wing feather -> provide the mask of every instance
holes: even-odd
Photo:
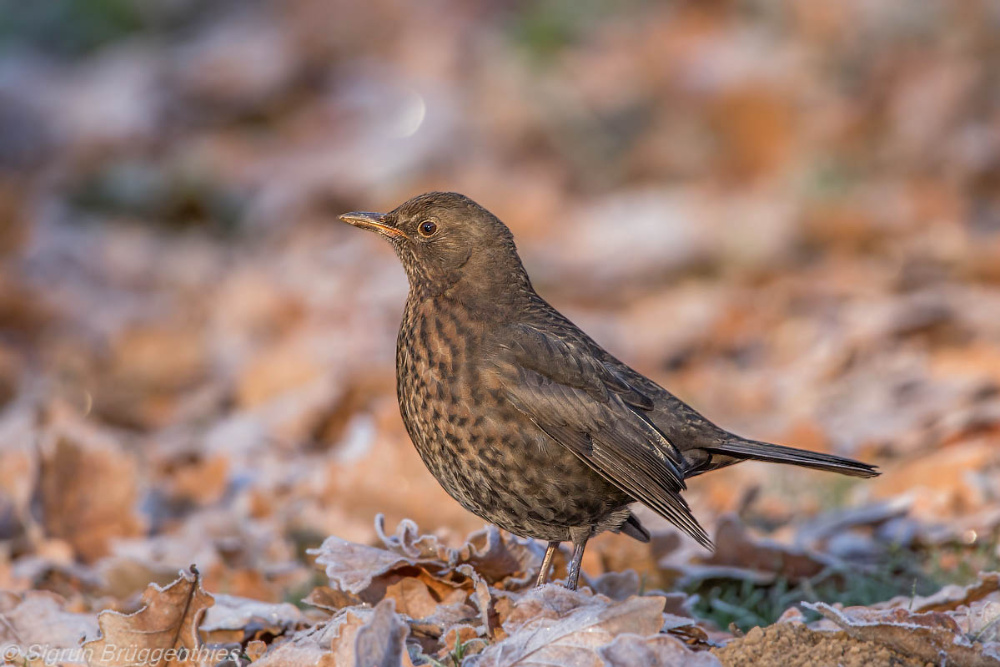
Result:
[[[645,414],[653,405],[653,400],[630,384],[596,357],[570,343],[532,327],[521,325],[510,336],[504,335],[506,353],[497,358],[496,368],[503,390],[510,401],[555,441],[568,448],[616,487],[652,509],[706,546],[712,543],[680,494],[685,488],[683,471],[684,459],[676,448]]]

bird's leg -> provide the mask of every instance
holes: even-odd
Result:
[[[574,541],[574,548],[571,562],[568,569],[568,573],[566,581],[566,587],[570,590],[575,590],[577,589],[581,568],[581,563],[588,537],[583,537]]]
[[[541,586],[548,583],[549,573],[555,553],[559,546],[560,542],[556,541],[549,541],[543,559],[536,583],[536,587]]]

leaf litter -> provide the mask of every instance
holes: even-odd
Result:
[[[447,665],[558,662],[596,665],[991,664],[997,653],[1000,555],[1000,240],[995,113],[988,72],[997,70],[996,17],[985,7],[936,0],[903,12],[863,3],[731,3],[626,3],[615,11],[549,2],[482,12],[455,0],[410,6],[402,22],[393,3],[261,2],[201,11],[199,3],[149,0],[138,15],[122,3],[25,3],[25,21],[3,34],[0,97],[0,647],[15,646],[26,664],[85,664],[83,649],[130,642],[154,652],[206,647],[203,663]],[[539,290],[611,350],[721,423],[749,435],[872,460],[885,474],[865,484],[747,464],[693,479],[687,497],[719,546],[708,555],[649,514],[650,545],[604,534],[588,546],[581,592],[531,588],[544,546],[487,529],[450,499],[424,469],[399,421],[393,382],[393,341],[407,285],[390,250],[331,221],[334,212],[390,206],[432,187],[466,192],[508,221]],[[558,552],[553,577],[564,578],[567,553]]]

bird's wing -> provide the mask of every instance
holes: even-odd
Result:
[[[527,325],[521,325],[504,337],[503,353],[496,357],[495,367],[504,393],[511,402],[552,438],[572,451],[616,487],[656,511],[704,545],[710,547],[711,542],[680,493],[684,488],[682,455],[653,424],[645,413],[653,407],[653,400],[623,379],[622,375],[594,356],[582,341],[570,342]]]

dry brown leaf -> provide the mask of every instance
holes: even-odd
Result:
[[[557,584],[551,584],[538,588],[532,589],[521,595],[505,593],[495,601],[495,606],[501,611],[500,616],[504,630],[509,633],[517,632],[523,625],[534,620],[545,619],[555,620],[563,617],[580,607],[606,607],[607,600],[583,590],[572,591]]]
[[[452,589],[447,597],[442,599],[433,594],[428,585],[418,577],[405,577],[388,586],[385,591],[384,599],[390,599],[395,601],[397,611],[413,619],[424,619],[436,613],[439,605],[461,604],[466,600],[467,594],[459,589]]]
[[[395,601],[396,606],[400,613],[406,614],[412,618],[424,618],[434,613],[437,603],[426,584],[417,578],[409,577],[401,579],[387,587],[384,599],[391,599]]]
[[[40,487],[45,528],[50,535],[64,539],[71,543],[81,559],[91,561],[107,554],[112,539],[142,534],[142,525],[134,510],[138,497],[136,460],[113,437],[67,413],[58,415],[43,437],[41,446],[42,458]]]
[[[298,608],[289,603],[274,604],[230,595],[214,594],[215,603],[207,609],[199,627],[205,641],[218,644],[234,641],[238,643],[244,643],[246,637],[256,637],[266,633],[272,636],[279,636],[290,632],[305,622],[303,615]]]
[[[0,422],[0,515],[9,513],[17,525],[11,525],[11,534],[5,534],[0,529],[0,539],[12,539],[17,535],[12,530],[25,530],[31,522],[29,511],[31,499],[36,489],[39,465],[39,453],[37,447],[38,435],[36,423],[36,411],[26,406],[15,406],[5,412]]]
[[[173,502],[205,505],[216,502],[223,496],[229,481],[229,459],[224,455],[204,456],[200,451],[193,456],[189,453],[179,460],[162,462],[165,468],[161,473],[166,493]]]
[[[697,625],[694,619],[683,616],[679,616],[666,612],[663,615],[664,621],[660,632],[669,634],[680,640],[690,646],[698,646],[707,647],[711,645],[708,634],[704,629]]]
[[[293,557],[292,545],[280,533],[280,527],[272,520],[250,520],[235,504],[209,507],[191,514],[172,531],[163,531],[147,538],[117,541],[114,548],[115,555],[106,565],[107,570],[127,580],[119,583],[135,583],[134,577],[145,569],[152,573],[151,581],[160,581],[165,572],[171,582],[178,568],[188,561],[198,563],[205,587],[216,590],[226,589],[230,594],[269,602],[280,601],[291,578],[304,579],[305,571],[290,571],[286,565]],[[283,567],[274,570],[275,563]]]
[[[37,290],[31,286],[13,271],[8,271],[5,266],[0,272],[0,326],[6,330],[34,334],[56,315],[48,302]]]
[[[403,644],[409,632],[407,625],[395,613],[393,601],[383,601],[373,609],[360,607],[347,610],[325,623],[296,633],[291,639],[275,646],[255,663],[264,667],[279,667],[308,664],[324,667],[412,667]]]
[[[421,535],[416,523],[407,519],[400,521],[395,533],[391,535],[385,533],[385,516],[379,514],[375,519],[375,531],[385,548],[414,560],[439,560],[447,562],[449,554],[448,548],[438,542],[437,538],[432,535]]]
[[[296,633],[288,640],[274,645],[253,664],[263,667],[285,667],[289,665],[313,665],[317,667],[340,667],[354,664],[354,639],[358,630],[365,624],[361,614],[368,610],[348,610],[325,623]]]
[[[660,635],[649,637],[642,637],[632,634],[625,634],[617,637],[609,644],[598,649],[598,653],[606,662],[606,667],[721,667],[722,663],[710,653],[692,651],[680,641],[670,636]]]
[[[973,602],[967,607],[961,607],[953,612],[948,612],[965,631],[966,636],[976,642],[983,644],[986,653],[1000,657],[1000,602],[991,600],[981,600]]]
[[[722,167],[733,176],[742,179],[750,179],[780,168],[793,152],[795,141],[796,123],[787,93],[758,82],[745,81],[742,85],[737,84],[723,91],[716,104],[709,108],[710,116],[725,148],[721,156],[725,163]]]
[[[60,594],[69,599],[82,595],[90,595],[103,590],[104,582],[101,578],[91,567],[73,560],[73,550],[68,543],[61,540],[47,540],[36,545],[37,556],[25,556],[18,559],[10,574],[30,589],[42,589]]]
[[[112,344],[114,355],[112,371],[118,381],[131,386],[141,392],[164,390],[169,391],[187,388],[203,377],[207,370],[206,347],[199,331],[192,327],[164,327],[143,326],[125,329]]]
[[[788,546],[769,540],[752,537],[739,519],[732,515],[727,515],[720,518],[715,537],[716,550],[702,562],[707,565],[745,569],[752,572],[778,575],[793,580],[811,577],[838,563],[835,559],[820,553]]]
[[[633,570],[627,570],[623,572],[608,572],[596,578],[591,580],[591,587],[594,592],[616,601],[621,601],[633,596],[640,594],[641,582],[638,573]]]
[[[476,584],[475,593],[471,599],[479,610],[480,618],[485,635],[491,640],[495,640],[499,639],[498,633],[500,622],[499,616],[496,610],[493,597],[490,588],[483,579],[477,579]]]
[[[574,597],[563,594],[564,589],[549,585],[527,594],[516,606],[521,605],[521,614],[515,613],[508,622],[513,630],[507,638],[488,647],[473,664],[479,667],[525,667],[533,665],[567,665],[600,667],[604,663],[598,649],[614,640],[620,634],[633,633],[645,636],[657,634],[662,624],[662,611],[664,599],[656,597],[634,597],[619,603],[609,603],[598,598],[563,613],[557,611],[566,607]],[[586,602],[581,598],[575,598],[574,602]]]
[[[897,597],[888,604],[894,606],[905,607],[913,612],[953,611],[962,606],[967,606],[1000,593],[1000,573],[996,572],[979,573],[978,582],[964,587],[954,584],[946,586],[934,594],[924,597]]]
[[[149,562],[146,558],[113,555],[101,560],[95,566],[103,584],[101,588],[102,593],[119,599],[126,599],[144,590],[149,583],[156,583],[165,587],[176,579],[177,568],[160,563]],[[118,543],[118,548],[124,547],[123,543]]]
[[[904,654],[925,662],[939,664],[942,660],[969,667],[994,667],[1000,663],[1000,645],[985,646],[967,638],[953,617],[941,612],[914,613],[903,609],[876,610],[863,607],[852,607],[840,610],[823,603],[802,603],[806,607],[818,612],[856,639],[880,643]]]
[[[30,591],[20,595],[0,591],[0,648],[12,645],[18,646],[23,657],[32,658],[32,647],[51,652],[50,656],[59,656],[56,660],[83,663],[85,657],[79,646],[84,639],[97,633],[98,625],[93,615],[66,611],[66,600],[55,594],[44,591]],[[54,662],[43,654],[34,656],[34,660]],[[3,652],[2,657],[10,657],[11,653]]]
[[[386,548],[414,560],[441,561],[447,568],[455,568],[462,564],[470,564],[489,584],[518,575],[511,584],[520,584],[532,579],[539,564],[541,555],[538,544],[534,541],[517,539],[500,531],[496,526],[488,525],[483,530],[473,533],[461,547],[454,549],[443,546],[434,535],[421,535],[416,524],[409,520],[401,521],[394,535],[385,534],[385,518],[381,514],[376,517],[376,531]]]
[[[284,394],[301,389],[323,378],[322,367],[310,353],[308,346],[297,340],[290,338],[258,354],[251,362],[237,382],[237,401],[242,408],[253,408],[280,397]]]
[[[489,525],[482,530],[470,535],[465,544],[454,552],[449,551],[449,562],[471,565],[473,569],[491,585],[501,581],[507,589],[524,587],[533,583],[540,565],[542,553],[539,545],[536,541],[518,539],[509,534],[503,533],[494,525]]]
[[[467,625],[458,625],[449,629],[442,638],[439,656],[443,658],[448,654],[455,652],[460,644],[466,656],[480,653],[488,644],[482,639],[478,628]]]
[[[93,652],[92,664],[116,667],[142,662],[154,664],[195,664],[214,657],[217,661],[226,658],[225,651],[210,651],[201,645],[198,628],[205,611],[214,604],[214,597],[203,590],[197,570],[193,566],[190,572],[182,572],[180,578],[166,587],[151,584],[144,593],[142,599],[143,606],[139,611],[128,615],[112,611],[103,611],[98,617],[102,637],[85,643],[84,647]]]
[[[827,512],[806,521],[796,531],[795,540],[797,544],[806,544],[817,550],[821,550],[819,545],[827,544],[838,536],[843,535],[856,529],[871,530],[893,521],[899,522],[912,522],[906,517],[913,502],[904,496],[894,498],[888,501],[868,503],[863,505]],[[898,527],[904,523],[897,523]]]
[[[433,535],[420,535],[416,524],[408,520],[401,522],[394,535],[384,533],[384,517],[380,514],[376,520],[376,530],[385,545],[385,549],[356,544],[337,537],[328,537],[318,550],[309,551],[317,556],[316,563],[325,567],[326,574],[335,588],[373,604],[384,597],[389,587],[398,585],[401,578],[417,576],[426,585],[436,602],[460,602],[469,594],[475,578],[481,576],[480,567],[487,575],[483,578],[488,582],[502,581],[514,587],[522,587],[534,577],[533,572],[541,558],[537,545],[503,536],[495,526],[475,534],[459,549],[444,547]],[[459,588],[466,590],[462,597],[457,593]]]
[[[173,322],[130,327],[120,332],[110,343],[111,357],[93,392],[94,408],[96,413],[112,422],[141,427],[166,427],[174,420],[181,395],[206,377],[208,369],[208,350],[203,331],[198,328]]]
[[[350,607],[364,604],[362,600],[356,596],[327,586],[323,586],[313,589],[307,597],[303,599],[303,602],[310,605],[327,611],[334,612]]]
[[[912,512],[915,517],[934,521],[943,516],[971,513],[982,508],[992,501],[980,486],[969,482],[970,477],[1000,461],[1000,452],[995,438],[977,438],[940,449],[890,468],[870,485],[870,492],[873,498],[880,499],[906,494],[913,498]]]
[[[425,618],[418,619],[406,618],[412,636],[419,641],[426,651],[433,652],[437,651],[443,638],[456,628],[470,627],[479,620],[476,610],[466,604],[442,604],[437,606],[433,613]],[[475,626],[476,635],[480,636],[484,634],[481,626]]]
[[[261,640],[254,639],[248,642],[246,647],[245,652],[250,661],[254,662],[264,655],[267,649],[267,644]]]
[[[346,593],[356,595],[364,592],[371,586],[374,579],[401,566],[414,565],[417,561],[387,550],[354,543],[334,536],[327,538],[319,548],[308,552],[316,555],[316,565],[324,566],[326,574],[333,586]]]
[[[408,626],[396,615],[394,601],[384,600],[377,605],[366,624],[358,630],[355,641],[355,667],[400,667],[405,659],[409,662],[405,646],[405,640],[409,633]]]

